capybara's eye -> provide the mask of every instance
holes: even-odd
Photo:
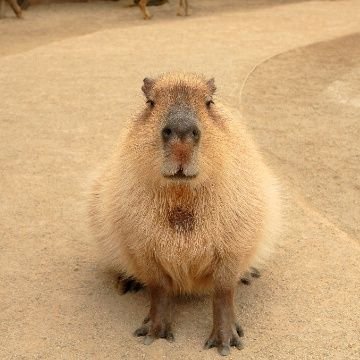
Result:
[[[148,103],[150,107],[154,107],[155,103],[153,100],[149,99],[146,101],[147,105]]]
[[[214,101],[211,99],[206,101],[206,106],[209,108],[213,103],[214,105]]]

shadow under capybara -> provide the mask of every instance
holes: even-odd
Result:
[[[123,276],[145,285],[150,292],[151,305],[149,313],[135,335],[144,337],[144,343],[149,344],[156,338],[173,339],[171,324],[172,305],[176,295],[211,293],[213,298],[213,329],[205,344],[206,348],[217,347],[220,354],[229,355],[231,345],[242,349],[242,330],[235,317],[234,304],[234,294],[240,277],[261,260],[274,239],[279,222],[279,193],[276,181],[262,160],[253,142],[240,119],[233,119],[215,99],[215,85],[213,79],[209,80],[197,74],[169,73],[155,79],[145,78],[142,89],[146,98],[146,103],[139,113],[124,126],[119,143],[106,165],[92,185],[89,204],[90,226],[109,260]]]

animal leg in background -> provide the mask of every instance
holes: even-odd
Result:
[[[139,2],[139,6],[143,14],[145,20],[150,19],[151,17],[151,15],[148,10],[147,7],[148,0],[140,0]]]
[[[12,9],[18,18],[22,18],[22,11],[20,7],[17,2],[17,0],[7,0]]]
[[[5,0],[0,0],[0,18],[3,18],[5,14]]]
[[[10,6],[18,18],[22,18],[22,11],[16,0],[0,0],[0,18],[3,18],[5,15],[5,2],[7,2]]]
[[[184,15],[187,16],[188,16],[188,0],[179,0],[179,5],[177,13],[178,16],[182,16],[183,14],[182,10],[183,12],[184,10]]]

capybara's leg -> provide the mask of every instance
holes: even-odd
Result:
[[[140,0],[139,2],[139,6],[143,14],[145,20],[150,19],[151,17],[151,15],[148,10],[147,7],[148,0]]]
[[[3,18],[5,15],[5,0],[0,0],[0,18]]]
[[[145,319],[141,327],[136,330],[134,334],[136,336],[144,336],[144,344],[149,345],[156,339],[163,338],[173,342],[174,338],[171,327],[171,323],[173,299],[171,295],[163,288],[155,286],[149,286],[150,296],[151,302],[149,315]]]
[[[234,308],[234,288],[220,288],[215,290],[213,297],[213,328],[210,336],[205,344],[205,348],[208,349],[213,347],[217,347],[219,354],[224,356],[230,354],[230,347],[234,346],[240,350],[244,347],[240,338],[244,334],[239,324],[236,322]]]
[[[179,0],[178,10],[177,12],[177,16],[181,16],[182,14],[183,0]]]
[[[186,16],[188,16],[188,1],[186,0],[179,0],[179,4],[177,14],[178,16],[182,16],[184,14]]]
[[[18,4],[22,10],[27,10],[29,8],[30,4],[30,2],[29,2],[30,0],[18,0]]]
[[[118,288],[121,293],[121,294],[125,294],[128,292],[137,292],[145,287],[144,284],[141,283],[134,278],[132,277],[128,277],[122,274],[121,273],[118,277],[118,281],[117,282]]]
[[[188,13],[188,0],[184,0],[184,10],[185,16],[186,16],[190,15]]]
[[[17,0],[7,0],[14,12],[18,18],[22,18],[22,11],[20,7],[17,3]]]

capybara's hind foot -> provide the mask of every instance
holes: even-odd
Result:
[[[242,276],[240,280],[243,284],[248,285],[250,285],[252,281],[252,278],[259,278],[261,275],[259,270],[253,267],[250,267],[249,271],[245,272],[243,276]]]
[[[145,319],[141,327],[140,327],[134,332],[134,336],[140,337],[144,337],[143,343],[146,345],[150,345],[154,340],[159,338],[163,338],[170,342],[174,342],[174,336],[171,328],[171,324],[163,321],[159,322],[156,324],[152,321],[151,321],[149,316],[145,318]]]
[[[117,281],[117,286],[121,294],[125,294],[128,292],[134,292],[134,293],[144,288],[144,285],[135,279],[131,277],[126,277],[122,275],[119,275]]]

